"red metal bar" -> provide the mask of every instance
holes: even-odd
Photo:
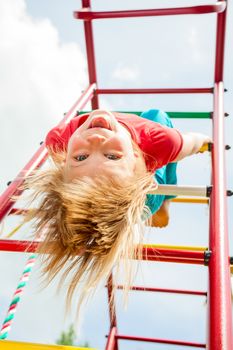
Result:
[[[102,94],[181,94],[188,93],[186,94],[205,93],[213,93],[213,88],[184,88],[156,89],[147,88],[145,89],[96,89],[96,93],[97,95]]]
[[[160,257],[156,256],[152,257],[149,256],[146,260],[145,257],[143,260],[151,261],[164,262],[176,263],[191,264],[200,265],[204,265],[204,261],[199,259],[195,259],[175,258],[171,258],[167,256],[165,257]]]
[[[130,290],[137,291],[158,292],[163,293],[182,294],[191,295],[203,296],[207,296],[207,292],[198,291],[186,290],[169,289],[165,288],[158,288],[139,286],[132,286],[130,289]],[[123,289],[123,286],[119,285],[118,284],[117,289]]]
[[[0,203],[0,221],[6,216],[14,204],[15,202],[11,199],[13,195],[14,196],[19,196],[23,191],[18,188],[23,184],[25,177],[32,173],[32,171],[39,167],[43,164],[47,157],[47,151],[44,145],[42,145],[33,156],[12,182],[1,196]],[[96,87],[94,83],[85,90],[81,96],[77,101],[71,108],[62,120],[58,125],[62,125],[68,123],[75,115],[77,110],[81,110],[86,104],[93,96],[95,87]]]
[[[224,56],[225,42],[226,24],[227,6],[225,11],[217,15],[217,19],[216,38],[216,44],[215,65],[215,83],[223,81],[224,65]]]
[[[144,337],[134,336],[121,335],[117,334],[116,337],[117,339],[124,340],[140,341],[145,342],[149,342],[165,344],[176,345],[193,347],[202,348],[206,348],[206,345],[202,343],[198,343],[181,341],[169,340],[165,339],[153,338]],[[217,350],[217,349],[218,348],[214,349]]]
[[[7,240],[1,239],[0,242],[0,251],[17,252],[26,252],[31,253],[35,252],[39,244],[39,242],[33,241],[21,241],[6,239]]]
[[[224,123],[224,119],[223,96],[224,92],[223,83],[215,83],[214,102],[213,126],[212,175],[212,179],[213,187],[210,202],[210,247],[212,254],[209,264],[209,344],[208,349],[212,350],[219,349],[217,350],[233,349],[232,319],[231,296],[229,253],[228,231],[227,224],[226,182],[225,163]]]
[[[58,125],[58,126],[62,126],[64,124],[68,124],[72,118],[76,115],[77,111],[78,111],[82,110],[89,101],[94,98],[95,91],[96,87],[96,83],[92,83],[83,91],[81,95],[71,108],[65,115],[65,116]]]
[[[155,9],[130,10],[122,11],[105,11],[97,12],[91,11],[86,8],[89,6],[83,6],[84,8],[78,11],[73,12],[76,19],[81,19],[87,21],[98,19],[121,18],[137,17],[158,16],[178,15],[197,14],[216,13],[220,13],[224,11],[226,7],[226,1],[220,1],[215,4],[196,6],[175,8]]]
[[[87,59],[88,67],[89,79],[89,83],[92,84],[97,84],[97,75],[96,70],[95,55],[94,42],[93,33],[92,22],[90,21],[85,21],[84,24],[84,30],[86,47]],[[95,94],[92,100],[92,109],[98,109],[99,107],[98,96]],[[85,9],[86,10],[91,8],[91,1],[89,0],[82,0],[82,5]]]
[[[32,171],[39,167],[43,164],[47,157],[47,151],[44,145],[42,145],[33,156],[25,166],[18,174],[16,177],[7,188],[3,194],[1,195],[0,204],[0,221],[6,216],[16,201],[12,200],[12,196],[18,196],[23,192],[20,188],[24,181],[25,177],[29,175]]]
[[[143,258],[151,257],[151,258],[155,257],[158,259],[164,257],[176,257],[188,259],[195,259],[204,260],[205,255],[205,251],[192,251],[190,250],[176,249],[152,248],[149,247],[145,248],[144,246],[143,251]]]
[[[115,297],[113,291],[113,275],[111,274],[108,280],[107,286],[108,294],[108,304],[109,308],[110,326],[110,330],[109,334],[113,333],[112,332],[112,329],[114,329],[114,333],[118,332],[117,331],[117,327],[116,310]],[[111,349],[118,350],[118,343],[116,339],[115,340],[114,347]]]
[[[108,338],[105,350],[115,350],[116,343],[117,341],[116,337],[117,331],[116,327],[113,327],[110,332]]]
[[[145,248],[143,254],[143,260],[163,262],[170,262],[181,263],[194,264],[203,265],[205,262],[204,256],[204,252],[200,251],[190,251],[165,249],[157,248],[158,249]],[[0,251],[28,252],[34,252],[38,246],[38,242],[28,241],[7,240],[1,239],[0,242]]]

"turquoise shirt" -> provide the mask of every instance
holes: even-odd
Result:
[[[157,169],[154,176],[155,180],[158,184],[177,184],[177,180],[176,171],[177,163],[170,163],[161,168]],[[141,113],[141,117],[161,124],[169,127],[173,128],[172,122],[169,117],[164,111],[153,109]],[[173,198],[176,196],[153,195],[147,195],[146,206],[148,206],[152,214],[159,210],[164,200]]]

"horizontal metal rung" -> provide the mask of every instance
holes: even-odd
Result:
[[[203,296],[207,296],[207,292],[199,291],[175,289],[162,288],[158,288],[141,286],[134,286],[130,287],[131,292],[132,291],[140,291],[165,293],[180,294],[192,295]],[[125,286],[119,285],[118,284],[117,289],[123,290]]]
[[[144,337],[134,336],[123,335],[117,334],[116,337],[116,339],[123,340],[130,340],[135,341],[150,342],[157,343],[174,345],[185,346],[193,347],[206,348],[206,345],[202,343],[198,343],[182,341],[174,340],[163,339],[155,338]]]
[[[35,252],[39,244],[39,241],[14,240],[6,239],[0,239],[0,251],[5,251],[26,252]],[[181,250],[197,252],[198,251],[203,252],[207,250],[208,249],[207,247],[185,246],[180,246],[162,245],[144,244],[144,249],[154,253],[154,252],[159,250],[160,249],[175,251]],[[198,258],[203,258],[198,255],[197,259]]]
[[[204,198],[208,197],[209,188],[205,186],[200,187],[196,186],[188,186],[168,185],[158,185],[158,187],[154,190],[150,191],[150,194],[170,195],[174,195],[176,196],[180,195],[185,196],[193,196],[204,197]]]
[[[138,256],[137,259],[143,258],[141,259],[144,260],[162,262],[184,263],[191,264],[198,264],[205,265],[206,263],[206,255],[208,251],[207,250],[203,251],[196,250],[176,249],[163,248],[147,246],[143,246],[142,255],[142,257]]]
[[[114,89],[105,89],[97,88],[95,92],[96,92],[97,95],[104,94],[200,94],[213,93],[213,87],[209,87],[211,88],[156,88],[136,88],[120,89],[122,88]]]
[[[34,241],[18,240],[4,239],[0,239],[0,251],[17,252],[22,252],[33,253],[37,250],[39,243],[38,241]]]
[[[212,112],[168,112],[170,111],[166,112],[170,118],[177,119],[179,118],[184,119],[211,119],[212,117]],[[143,113],[140,111],[117,111],[115,112],[123,113],[134,114],[139,116]],[[80,111],[76,112],[80,115],[83,114],[87,114],[92,112],[90,111]]]
[[[74,12],[74,18],[84,20],[108,19],[121,18],[138,17],[159,16],[180,15],[184,15],[193,14],[191,15],[214,13],[220,13],[224,11],[226,7],[226,1],[218,1],[217,3],[208,5],[204,5],[187,7],[174,8],[156,9],[129,10],[121,11],[101,11],[97,12],[88,10],[90,8],[83,8],[80,10]]]
[[[155,244],[145,244],[142,246],[146,249],[147,248],[151,248],[156,250],[157,249],[162,249],[177,250],[194,251],[201,251],[203,252],[208,250],[208,247],[198,246],[179,246],[173,245]]]
[[[206,251],[196,251],[172,249],[168,249],[149,247],[144,247],[142,253],[141,259],[149,261],[165,262],[180,263],[191,264],[206,265]],[[40,242],[34,241],[28,241],[6,240],[2,239],[0,242],[0,251],[17,252],[22,252],[31,253],[36,251]],[[138,255],[137,259],[140,257]]]
[[[178,197],[176,198],[172,198],[171,201],[175,203],[183,203],[200,204],[209,204],[209,199],[207,198],[201,198],[183,197]],[[10,212],[9,215],[24,215],[29,212],[27,211],[29,210],[23,209],[13,208]]]
[[[199,204],[209,204],[209,199],[207,198],[196,198],[186,197],[188,198],[184,197],[178,197],[176,198],[172,198],[171,201],[175,203],[182,203]]]

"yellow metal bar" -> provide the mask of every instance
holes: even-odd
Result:
[[[166,245],[150,244],[146,244],[142,246],[146,248],[152,248],[157,249],[155,248],[162,249],[167,249],[182,250],[199,251],[204,251],[208,250],[208,247],[192,246],[180,246]]]
[[[208,144],[204,144],[200,149],[199,152],[202,153],[207,151],[211,151],[212,145],[211,143],[206,143]]]
[[[175,198],[171,199],[172,202],[179,203],[187,203],[204,204],[209,204],[209,199],[207,198],[198,198],[182,197],[177,197],[179,198]]]
[[[42,344],[32,343],[20,342],[4,340],[0,340],[0,349],[5,350],[52,350],[82,350],[87,349],[92,350],[96,350],[98,349],[90,348],[79,347],[60,345],[52,345]]]
[[[15,234],[25,223],[23,223],[25,222],[21,223],[17,226],[4,237],[9,238]]]

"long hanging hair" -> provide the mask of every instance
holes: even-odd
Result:
[[[88,294],[92,294],[101,281],[106,280],[114,267],[118,270],[121,263],[123,263],[126,294],[130,287],[132,275],[131,260],[141,256],[142,250],[142,244],[135,244],[135,224],[140,234],[141,239],[145,220],[150,216],[150,210],[145,205],[146,195],[154,185],[153,175],[145,170],[145,165],[131,177],[121,181],[117,179],[102,176],[97,178],[85,177],[75,179],[68,184],[64,179],[64,169],[61,162],[62,156],[57,156],[58,162],[55,161],[54,166],[47,170],[37,172],[27,179],[25,186],[30,188],[33,192],[32,201],[36,200],[37,204],[25,220],[33,220],[34,232],[43,232],[43,240],[39,243],[38,251],[42,256],[43,270],[49,284],[62,269],[61,286],[69,276],[69,284],[67,292],[67,307],[70,307],[73,294],[78,286],[81,285],[81,295],[79,301],[80,306]]]

